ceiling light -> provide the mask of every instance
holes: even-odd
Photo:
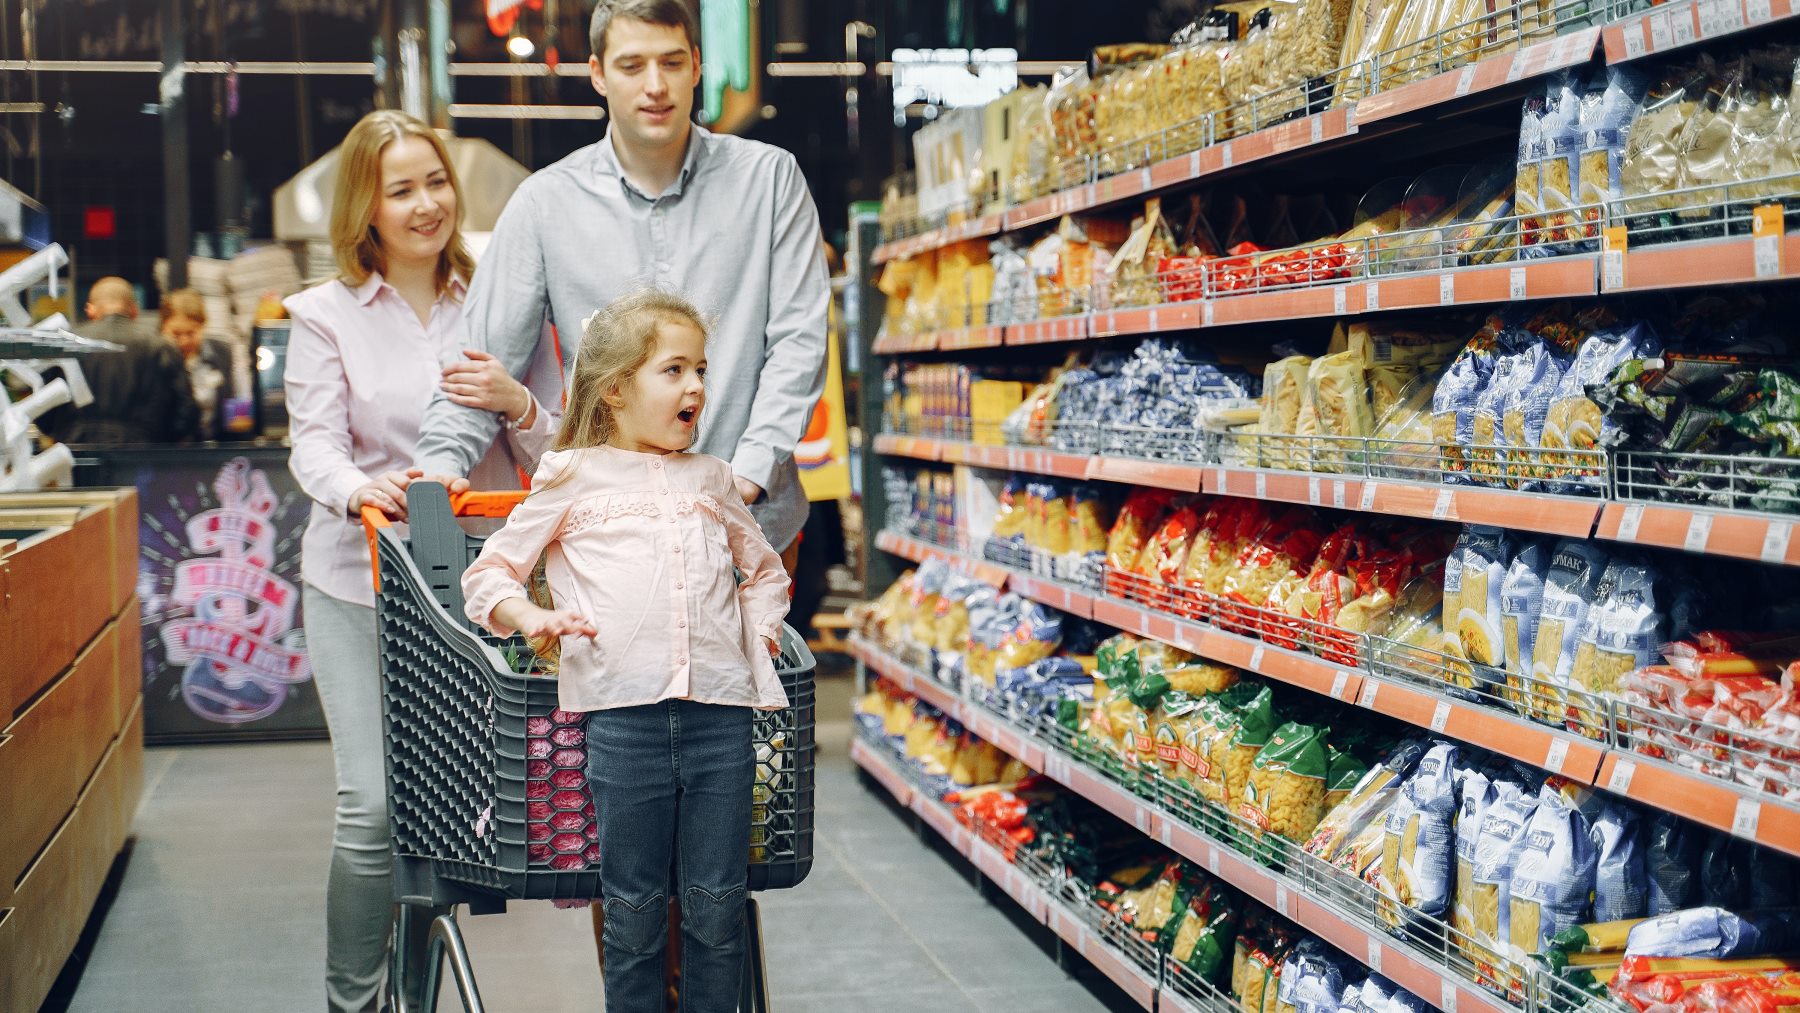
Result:
[[[535,51],[535,47],[531,40],[523,36],[514,36],[508,39],[506,46],[508,52],[516,58],[523,59],[531,57]]]

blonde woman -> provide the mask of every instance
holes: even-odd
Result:
[[[331,735],[337,782],[337,807],[327,900],[327,997],[330,1010],[375,1011],[381,993],[392,902],[375,615],[367,546],[357,518],[362,506],[374,506],[401,520],[407,515],[404,490],[379,476],[412,464],[425,408],[439,390],[457,403],[499,415],[507,436],[493,445],[471,479],[477,488],[518,488],[520,469],[532,469],[554,435],[561,380],[555,364],[538,371],[543,402],[484,353],[466,349],[462,301],[474,263],[460,234],[461,210],[456,176],[442,141],[424,123],[396,111],[376,111],[354,125],[341,147],[330,229],[339,275],[284,302],[293,320],[285,378],[290,421],[291,471],[315,504],[302,545],[303,604],[314,675]]]

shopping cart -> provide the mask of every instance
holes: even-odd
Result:
[[[451,497],[440,484],[419,481],[408,489],[409,539],[376,510],[364,509],[376,586],[390,827],[393,837],[395,910],[387,1002],[396,1013],[435,1009],[443,965],[447,957],[463,1004],[471,1012],[483,1008],[454,908],[463,904],[471,915],[503,912],[509,900],[599,900],[600,884],[589,826],[571,834],[554,831],[581,826],[586,777],[574,774],[559,782],[570,790],[549,791],[543,773],[567,774],[584,761],[585,750],[547,751],[544,733],[560,727],[556,681],[533,672],[534,655],[520,638],[498,639],[465,621],[460,578],[484,539],[465,533],[457,517],[504,518],[523,493],[469,493]],[[757,712],[753,734],[757,759],[748,874],[750,892],[794,887],[811,868],[814,807],[814,660],[796,632],[784,627],[778,672],[791,704],[783,711]],[[759,912],[753,900],[747,904],[748,943],[739,1010],[767,1011],[768,1001]]]

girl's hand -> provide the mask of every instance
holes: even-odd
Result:
[[[564,609],[553,611],[531,606],[531,612],[522,617],[525,621],[518,625],[519,631],[528,638],[575,636],[597,638],[597,629],[593,623],[573,610]]]
[[[507,420],[528,424],[531,420],[522,417],[533,412],[535,402],[525,387],[513,378],[496,358],[488,353],[472,349],[463,350],[463,358],[448,365],[442,371],[441,387],[449,400],[459,405],[502,414]]]

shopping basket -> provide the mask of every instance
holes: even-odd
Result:
[[[466,493],[452,497],[437,483],[417,482],[408,489],[409,529],[406,539],[378,510],[363,510],[376,583],[386,766],[396,905],[388,997],[394,1010],[435,1009],[442,964],[447,956],[466,1009],[483,1009],[453,908],[465,904],[472,915],[502,912],[508,900],[598,900],[601,894],[583,773],[547,784],[544,774],[566,775],[585,763],[585,750],[554,733],[572,727],[558,709],[557,681],[533,673],[534,655],[519,637],[499,639],[466,621],[460,579],[484,540],[464,531],[457,517],[503,518],[523,497],[523,493]],[[753,734],[757,760],[747,884],[751,892],[796,886],[811,868],[814,807],[814,660],[799,635],[784,626],[777,671],[790,700],[786,710],[757,712]],[[747,905],[748,943],[740,1010],[768,1009],[758,912],[753,900]]]

